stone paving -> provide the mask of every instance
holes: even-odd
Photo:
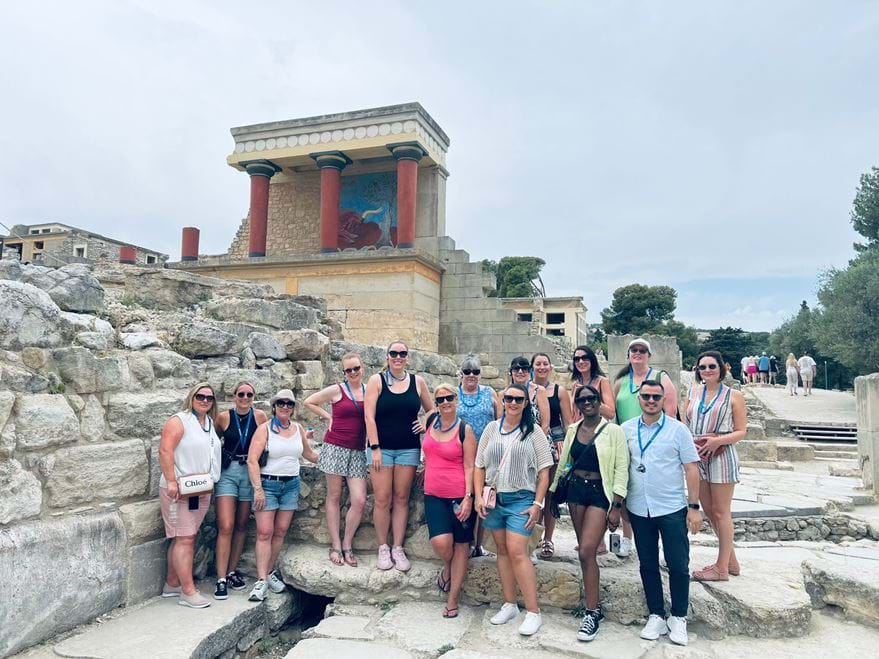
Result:
[[[829,391],[821,389],[813,389],[813,395],[806,397],[801,392],[799,396],[790,396],[785,387],[749,386],[747,390],[762,402],[773,415],[788,422],[797,422],[803,424],[855,424],[857,419],[854,394],[850,392]]]

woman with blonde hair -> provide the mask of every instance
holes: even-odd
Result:
[[[794,396],[798,395],[798,385],[799,371],[798,362],[794,354],[791,352],[787,357],[785,364],[786,370],[787,387],[790,395]]]
[[[199,593],[194,584],[192,568],[196,536],[207,512],[214,484],[219,479],[221,470],[221,446],[214,424],[217,415],[216,394],[208,382],[200,382],[190,389],[183,404],[183,409],[166,421],[162,430],[158,454],[162,473],[159,484],[160,505],[167,538],[172,540],[168,549],[167,574],[162,593],[162,597],[179,597],[178,604],[194,608],[207,608],[211,603]]]

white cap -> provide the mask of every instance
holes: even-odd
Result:
[[[289,389],[282,389],[275,394],[270,400],[270,405],[274,406],[275,403],[279,400],[292,400],[295,404],[296,400],[294,393]]]
[[[639,337],[634,339],[629,343],[627,348],[627,352],[635,345],[642,345],[646,347],[649,354],[652,354],[650,343],[644,338]]]

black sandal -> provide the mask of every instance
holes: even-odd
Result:
[[[445,570],[445,567],[442,567],[437,577],[436,584],[439,590],[445,593],[449,592],[451,585],[451,573],[447,580],[443,578],[443,574]]]

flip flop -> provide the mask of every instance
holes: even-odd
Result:
[[[439,590],[445,593],[449,592],[451,585],[451,574],[447,580],[445,580],[443,575],[445,571],[445,567],[442,567],[437,576],[436,584]]]
[[[342,549],[341,551],[344,562],[348,565],[352,567],[358,567],[358,560],[353,549]]]
[[[541,543],[540,558],[547,560],[546,559],[552,558],[554,554],[554,543],[550,540],[545,540]]]
[[[445,606],[443,610],[443,615],[442,613],[443,618],[449,619],[458,617],[459,613],[459,607],[451,607]]]
[[[331,563],[335,565],[340,566],[343,564],[342,551],[341,549],[333,548],[331,547],[329,550],[328,556]]]
[[[729,581],[729,575],[719,571],[716,566],[712,565],[702,570],[695,571],[692,576],[693,580],[704,582],[725,581]]]

